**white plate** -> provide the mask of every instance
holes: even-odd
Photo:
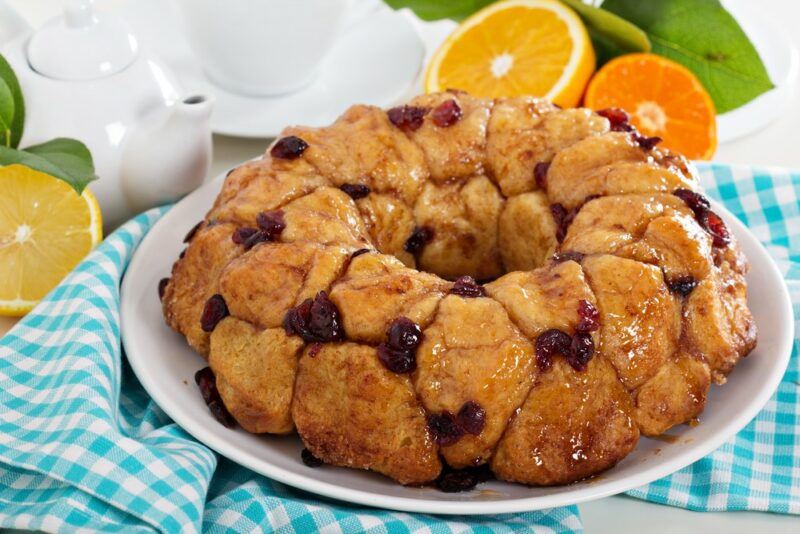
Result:
[[[291,124],[322,126],[330,124],[354,102],[387,107],[409,96],[421,69],[425,49],[419,36],[407,16],[392,10],[376,0],[358,0],[344,29],[321,66],[316,78],[310,85],[298,92],[274,97],[249,97],[236,94],[219,87],[208,80],[184,36],[181,20],[173,3],[160,0],[140,0],[126,3],[123,12],[144,45],[154,50],[173,71],[187,94],[200,93],[214,95],[217,101],[211,119],[211,128],[216,133],[240,137],[263,138],[277,136],[284,127]],[[276,43],[272,53],[289,53],[290,43]]]
[[[492,481],[468,493],[450,494],[431,489],[403,487],[375,473],[327,466],[311,470],[300,461],[301,441],[296,437],[255,436],[240,429],[230,430],[216,422],[206,407],[193,380],[194,371],[206,366],[205,360],[191,350],[182,337],[166,327],[157,295],[158,280],[169,275],[172,263],[183,247],[182,238],[212,203],[223,181],[221,176],[185,198],[160,220],[143,240],[129,266],[122,285],[121,323],[123,340],[128,359],[145,389],[172,419],[200,441],[221,454],[257,472],[294,487],[344,501],[398,510],[443,514],[492,514],[532,510],[579,503],[619,493],[659,479],[707,455],[746,425],[764,405],[779,384],[789,360],[793,338],[793,315],[788,293],[778,268],[758,241],[736,218],[719,206],[715,205],[739,240],[752,265],[748,279],[751,308],[759,328],[759,343],[755,351],[739,364],[724,387],[713,387],[699,427],[681,426],[669,431],[670,440],[641,438],[638,447],[617,466],[594,479],[562,487],[537,488]]]

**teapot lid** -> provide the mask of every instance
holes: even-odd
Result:
[[[84,81],[106,77],[122,71],[137,59],[138,43],[129,26],[120,18],[107,13],[97,14],[92,7],[92,0],[66,0],[63,15],[56,17],[34,32],[28,44],[27,54],[29,63],[34,70],[43,75],[55,79],[73,81]]]

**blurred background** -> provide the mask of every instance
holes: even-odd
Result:
[[[263,151],[265,139],[277,133],[276,129],[291,123],[309,123],[308,116],[316,117],[312,122],[327,124],[353,102],[368,102],[386,106],[422,90],[426,67],[434,53],[459,23],[450,19],[424,21],[408,8],[394,13],[380,0],[356,0],[346,3],[346,12],[341,21],[325,18],[340,27],[337,37],[326,43],[317,31],[310,29],[317,37],[301,38],[320,50],[329,49],[328,57],[322,57],[314,87],[301,87],[302,99],[297,95],[248,97],[219,86],[208,78],[192,47],[180,0],[96,0],[93,5],[97,11],[118,13],[130,24],[142,46],[149,48],[173,70],[187,92],[224,93],[221,100],[218,95],[212,120],[216,153],[214,171]],[[719,143],[712,159],[729,163],[798,167],[798,157],[788,144],[800,115],[800,101],[797,88],[800,40],[796,27],[800,20],[800,3],[792,0],[725,0],[721,3],[734,16],[757,50],[776,88],[740,109],[719,116]],[[5,0],[0,3],[12,8],[32,27],[38,27],[61,11],[63,0]],[[242,46],[286,47],[265,28],[266,43],[246,43]],[[430,2],[430,4],[477,6],[488,2],[480,0]],[[698,38],[713,36],[713,31],[699,23],[694,30]],[[8,33],[8,21],[0,21],[0,38]],[[427,2],[394,2],[393,5],[423,5]],[[185,4],[203,5],[202,1],[186,0]],[[333,69],[340,70],[341,76],[332,76]],[[262,114],[269,115],[268,120],[259,120]],[[469,8],[454,11],[465,14]],[[248,61],[251,69],[254,63],[252,57]]]
[[[93,218],[85,247],[38,278],[44,280],[33,297],[16,300],[5,295],[0,281],[0,336],[17,320],[3,315],[21,315],[42,296],[110,230],[144,208],[176,200],[204,182],[261,153],[285,125],[327,125],[354,102],[389,107],[417,93],[455,87],[483,96],[544,95],[564,107],[582,105],[596,109],[624,107],[643,135],[663,138],[664,144],[694,159],[746,165],[800,168],[798,74],[800,67],[800,3],[796,0],[724,0],[677,0],[587,2],[546,0],[536,16],[522,17],[508,4],[479,0],[225,0],[0,0],[0,49],[17,77],[0,67],[0,122],[7,128],[2,165],[21,162],[67,183],[84,198],[96,197],[104,224]],[[632,532],[646,522],[653,532],[668,532],[680,525],[700,530],[723,527],[732,533],[762,527],[779,530],[797,526],[795,519],[756,513],[699,514],[616,497],[580,506],[587,530]],[[50,151],[33,150],[39,144],[66,136],[77,143],[49,145]],[[25,232],[14,226],[15,238],[23,243]]]

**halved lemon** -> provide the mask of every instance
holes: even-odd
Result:
[[[100,208],[96,199],[87,188],[80,195],[64,181],[17,164],[0,168],[0,280],[0,315],[20,316],[28,312],[75,267],[102,238],[102,220]]]
[[[576,13],[557,0],[507,0],[491,4],[465,20],[445,41],[433,56],[425,74],[425,91],[434,92],[450,88],[464,90],[478,97],[494,97],[527,95],[547,98],[563,107],[578,106],[585,87],[595,68],[595,54],[587,31]]]

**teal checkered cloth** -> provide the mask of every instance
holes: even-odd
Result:
[[[76,530],[149,532],[208,531],[254,532],[258,531],[481,532],[534,530],[544,532],[581,532],[581,524],[576,507],[485,517],[454,518],[383,511],[326,500],[277,483],[221,458],[176,426],[146,394],[121,355],[119,325],[119,285],[124,269],[141,238],[165,210],[157,208],[130,221],[104,241],[43,302],[0,341],[0,527],[72,532]],[[797,341],[789,370],[776,395],[749,426],[713,454],[671,476],[631,492],[636,497],[687,508],[706,510],[763,510],[800,514],[800,403],[798,397],[798,346]],[[768,247],[787,277],[797,316],[800,306],[800,176],[780,171],[764,171],[715,165],[702,167],[702,177],[710,194],[722,200]]]

